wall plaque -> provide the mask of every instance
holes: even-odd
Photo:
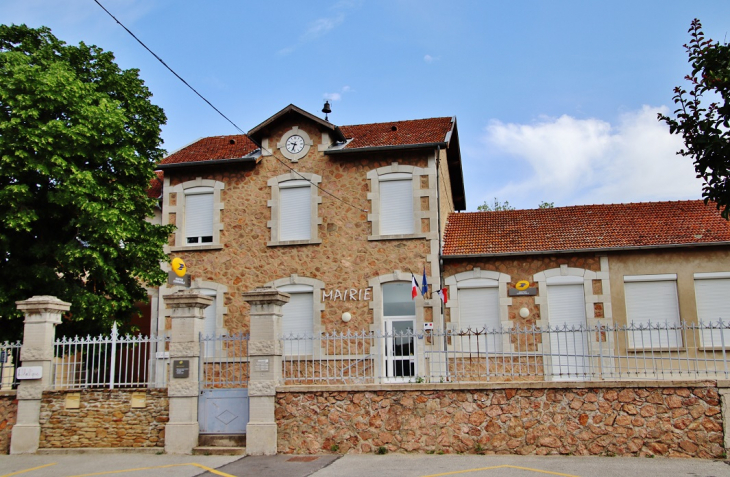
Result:
[[[174,360],[173,363],[173,378],[189,378],[189,373],[190,367],[189,360]]]

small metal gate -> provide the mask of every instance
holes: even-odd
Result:
[[[200,340],[201,353],[200,366],[199,425],[201,434],[245,434],[249,416],[248,382],[249,374],[248,343],[250,335],[242,334],[215,336],[204,336],[201,333]]]

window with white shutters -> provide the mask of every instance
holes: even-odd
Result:
[[[213,242],[213,218],[214,198],[213,189],[208,187],[197,187],[185,189],[185,235],[187,244],[201,244]]]
[[[503,352],[502,342],[498,284],[497,280],[487,279],[472,279],[459,281],[458,289],[459,328],[461,332],[479,332],[479,336],[470,334],[468,338],[462,337],[461,346],[463,350],[486,352]]]
[[[300,180],[286,181],[279,184],[280,194],[280,208],[279,241],[290,241],[309,240],[311,237],[312,219],[311,214],[311,186],[308,181]]]
[[[721,348],[730,346],[730,298],[730,272],[719,272],[715,273],[695,273],[694,278],[696,302],[699,322],[703,327],[700,337],[702,348]]]
[[[313,351],[313,287],[306,285],[287,285],[277,289],[290,295],[290,301],[283,306],[282,331],[284,347],[283,351],[284,355],[312,355]]]
[[[552,376],[554,380],[567,379],[579,379],[584,377],[589,373],[588,347],[587,342],[590,335],[587,329],[585,296],[583,278],[574,276],[549,277],[547,284],[549,334]]]
[[[641,275],[624,277],[624,283],[627,317],[627,324],[636,328],[641,326],[646,329],[629,331],[629,349],[658,349],[675,348],[682,345],[682,334],[678,327],[680,320],[677,291],[676,274],[664,274],[662,275]]]
[[[394,173],[382,175],[379,179],[380,197],[380,235],[408,235],[414,233],[414,219],[413,196],[412,175],[405,173]]]

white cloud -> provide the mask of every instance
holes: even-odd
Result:
[[[326,34],[344,21],[345,16],[342,12],[333,17],[320,18],[311,23],[305,32],[301,35],[301,41],[305,42],[313,40]]]
[[[351,87],[349,86],[343,86],[340,91],[341,92],[328,93],[324,93],[323,97],[325,100],[334,101],[339,101],[342,99],[342,95],[353,91]]]
[[[427,63],[431,63],[440,59],[440,57],[434,57],[428,54],[426,54],[423,59]]]
[[[513,198],[528,196],[533,205],[526,203],[522,206],[533,207],[541,200],[554,201],[558,205],[610,203],[701,198],[701,180],[696,179],[692,160],[675,154],[682,146],[681,138],[669,134],[667,126],[657,120],[657,112],[667,113],[669,109],[644,106],[639,110],[622,114],[615,125],[599,119],[578,119],[565,115],[558,118],[542,118],[534,124],[507,124],[493,120],[487,127],[484,139],[495,158],[507,156],[516,159],[511,169],[519,171],[519,175],[498,190],[487,193],[478,201],[491,200],[494,196],[514,202]]]

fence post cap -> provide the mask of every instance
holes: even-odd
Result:
[[[53,312],[64,312],[70,310],[71,303],[63,301],[54,296],[42,295],[37,295],[26,300],[16,301],[17,309],[24,312],[27,314]]]

